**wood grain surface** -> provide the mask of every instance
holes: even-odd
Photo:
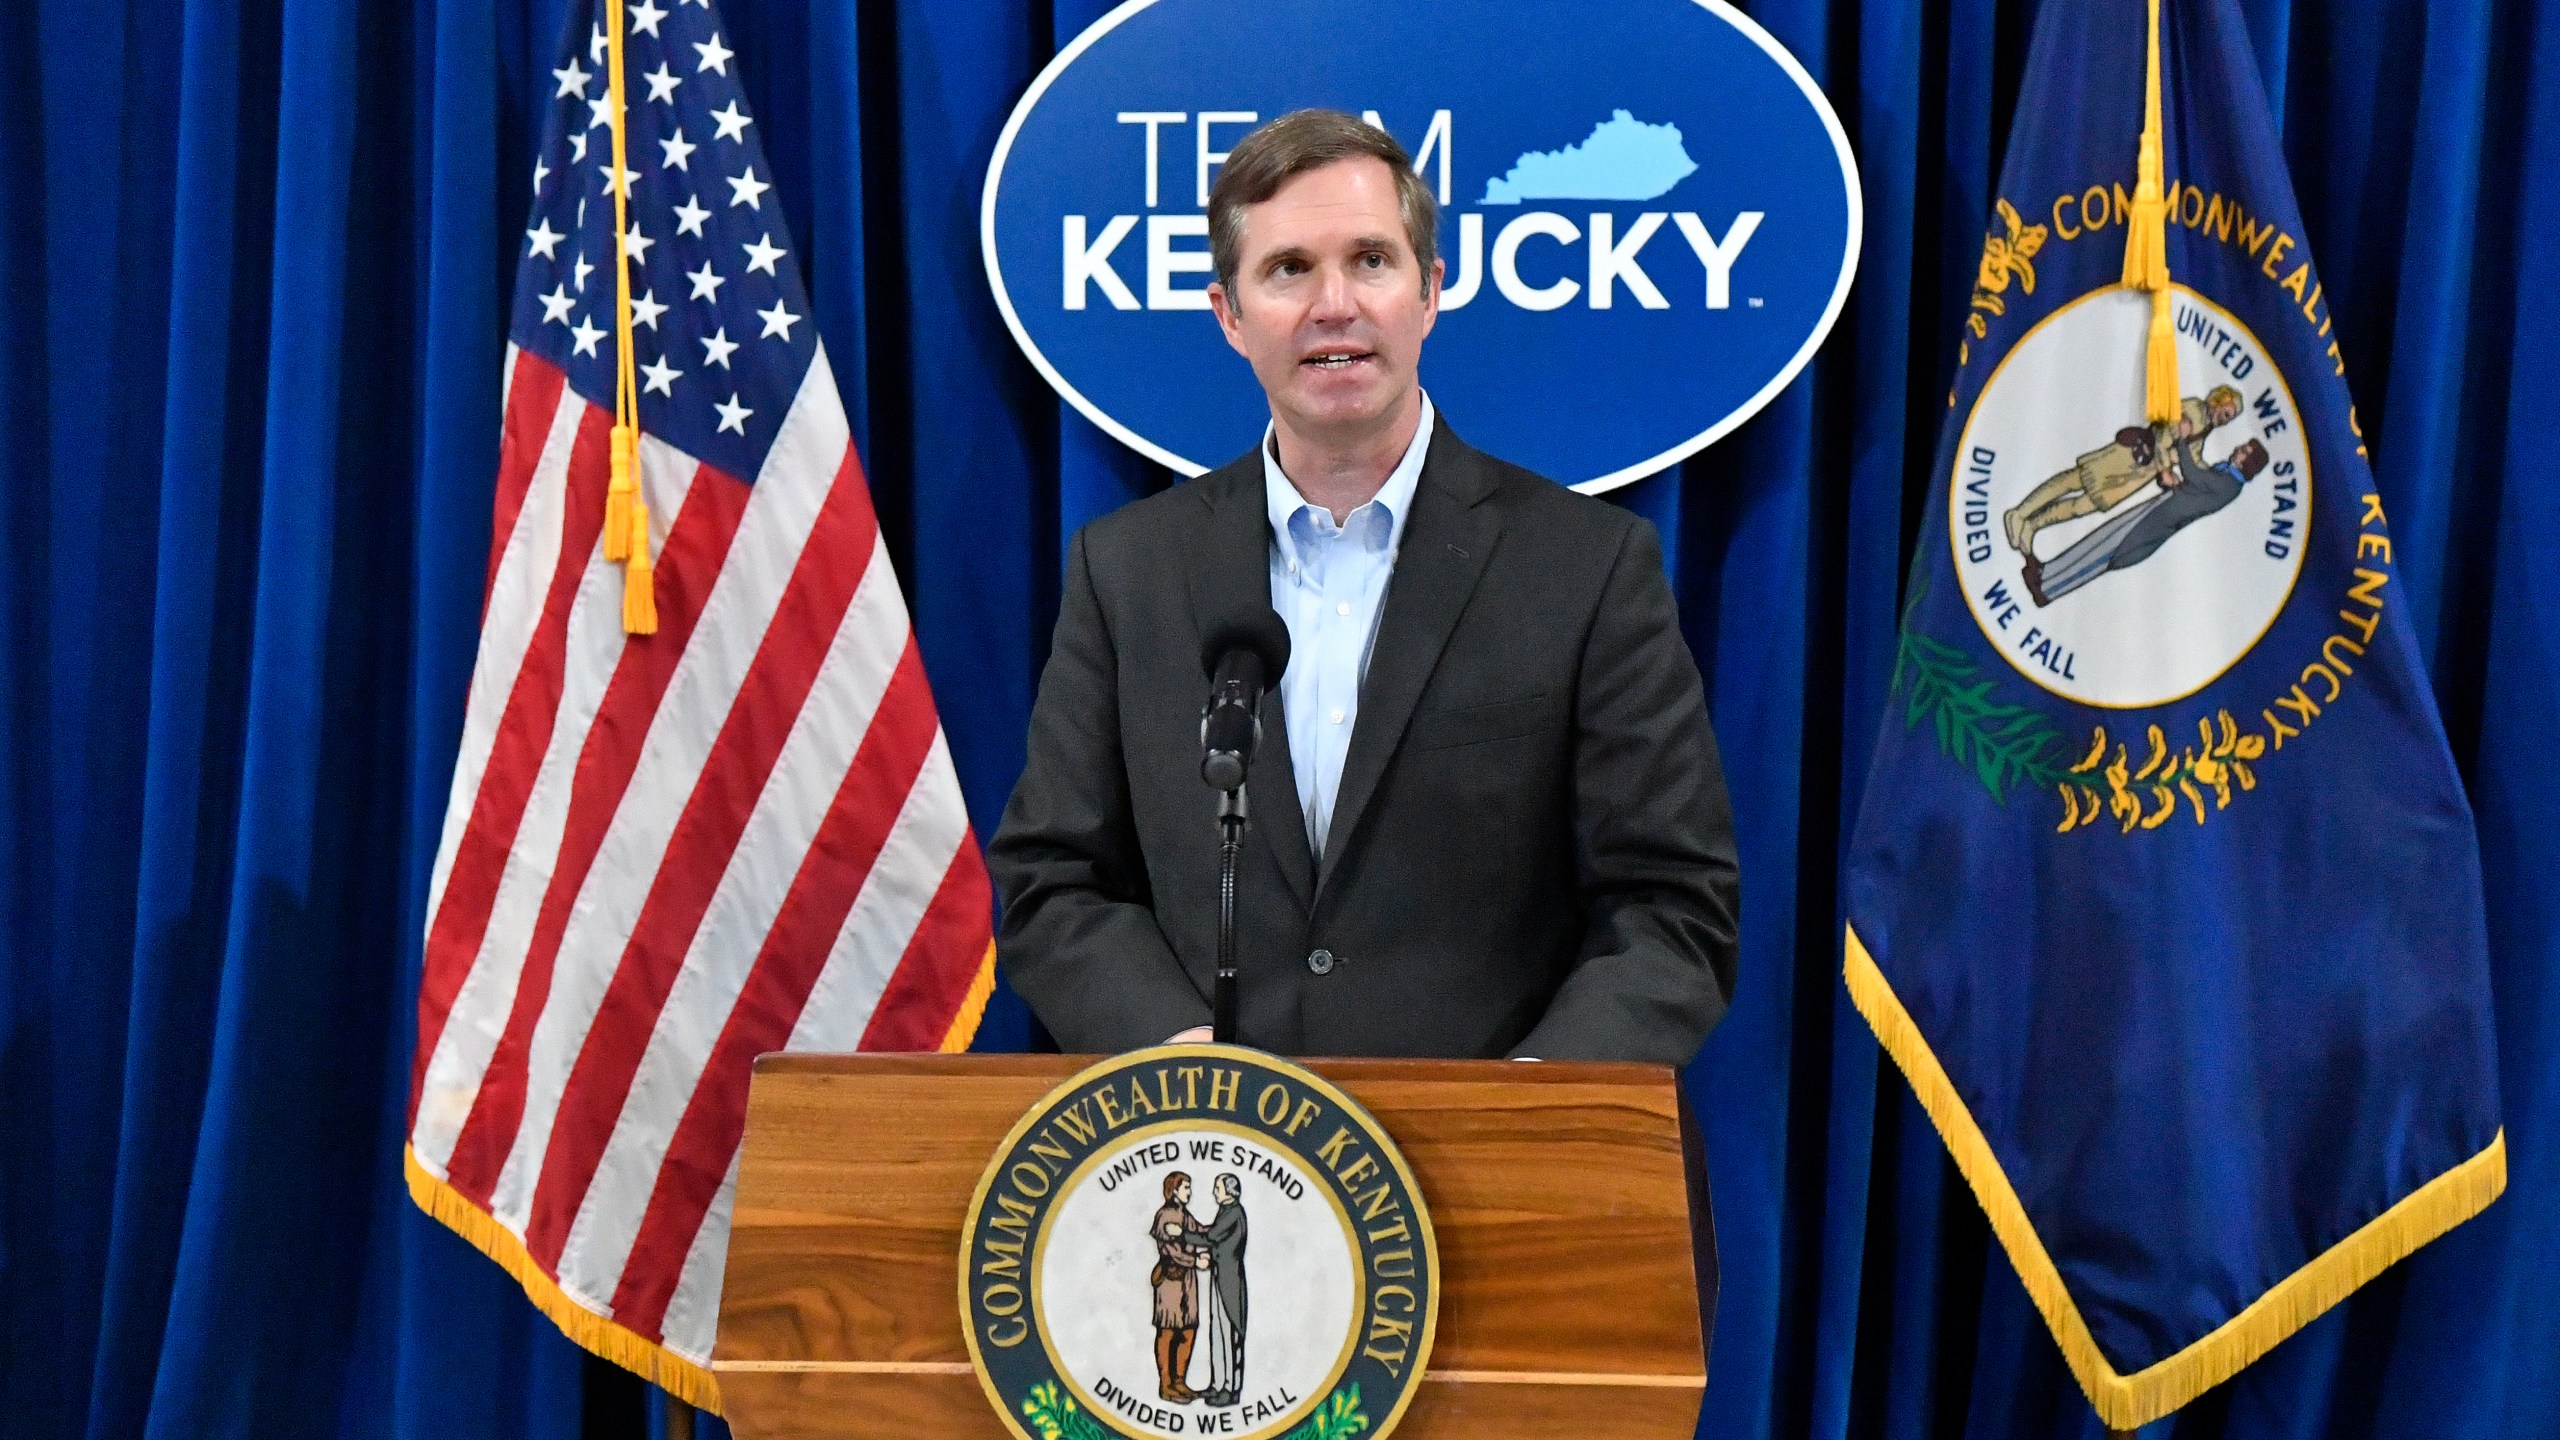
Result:
[[[1705,1376],[1692,1222],[1705,1205],[1683,1135],[1678,1084],[1667,1067],[1600,1064],[1345,1060],[1304,1062],[1366,1107],[1403,1150],[1433,1219],[1442,1270],[1438,1330],[1423,1385],[1397,1433],[1404,1440],[1454,1440],[1459,1435],[1684,1437],[1693,1429]],[[1032,1104],[1094,1057],[773,1055],[759,1061],[752,1086],[714,1366],[732,1427],[750,1440],[861,1436],[1005,1440],[1007,1433],[971,1371],[957,1303],[956,1269],[969,1198],[999,1142]]]

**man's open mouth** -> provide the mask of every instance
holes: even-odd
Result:
[[[1320,352],[1307,357],[1300,363],[1320,370],[1335,371],[1346,370],[1357,364],[1374,358],[1373,352],[1347,350]]]

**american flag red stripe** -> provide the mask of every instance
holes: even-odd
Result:
[[[538,361],[523,365],[520,353],[510,346],[507,364],[508,378],[502,424],[500,463],[495,491],[491,548],[483,602],[494,592],[506,544],[512,535],[546,439],[548,423],[557,411],[559,395],[566,377],[556,368]]]
[[[568,1078],[543,1161],[526,1240],[536,1259],[555,1266],[623,1106],[642,1053],[766,783],[877,540],[869,505],[857,475],[831,488],[801,558],[674,830],[645,904]],[[843,470],[854,472],[849,448]]]
[[[571,1336],[700,1402],[717,1402],[708,1368],[750,1065],[767,1049],[954,1048],[966,1044],[992,982],[991,892],[834,382],[773,200],[714,8],[634,11],[626,70],[657,73],[649,101],[629,100],[634,360],[641,375],[639,485],[650,516],[657,632],[627,637],[621,623],[624,570],[600,554],[614,386],[611,182],[602,174],[604,37],[587,12],[573,16],[538,162],[507,358],[488,596],[448,812],[430,890],[408,1162],[418,1200],[506,1265]]]
[[[909,792],[938,738],[910,697],[926,692],[922,667],[910,643],[881,706],[881,718],[870,727],[757,959],[673,1137],[633,1245],[634,1260],[647,1255],[653,1263],[629,1267],[614,1301],[617,1314],[655,1317],[672,1291],[661,1279],[689,1245],[739,1143],[748,1066],[754,1055],[782,1048],[791,1036],[836,936],[887,843],[900,812],[882,800]],[[979,915],[987,913],[983,873],[964,828],[960,856],[945,865],[944,889],[978,875]],[[900,1048],[935,1048],[942,1036],[920,1045]],[[950,947],[929,943],[929,954]],[[930,941],[926,924],[915,932]]]
[[[706,469],[697,478],[657,560],[661,626],[653,644],[625,646],[578,757],[564,828],[504,1032],[484,1071],[471,1113],[454,1147],[445,1179],[472,1201],[485,1206],[522,1121],[529,1046],[549,992],[551,975],[573,905],[636,767],[649,716],[655,711],[733,538],[749,492],[746,486]]]
[[[530,791],[534,770],[550,741],[561,696],[562,667],[570,613],[587,566],[583,557],[597,546],[609,473],[610,414],[582,404],[562,482],[560,545],[530,648],[508,691],[483,781],[471,798],[469,816],[433,915],[428,941],[419,1066],[431,1055],[470,957],[479,950]],[[542,363],[528,359],[519,371]]]

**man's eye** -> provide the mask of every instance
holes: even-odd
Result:
[[[1372,251],[1362,257],[1364,264],[1369,268],[1374,269],[1383,268],[1386,263],[1386,258],[1382,253]]]

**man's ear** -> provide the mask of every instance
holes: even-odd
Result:
[[[1240,338],[1240,317],[1235,302],[1222,282],[1214,281],[1205,288],[1211,308],[1226,340],[1239,355],[1251,358]]]

